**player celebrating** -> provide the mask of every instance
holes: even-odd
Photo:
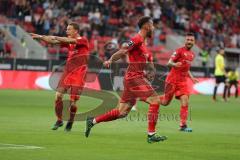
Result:
[[[148,50],[145,43],[147,38],[152,36],[154,28],[153,23],[150,17],[143,17],[138,21],[138,25],[141,30],[133,37],[131,39],[126,46],[122,46],[122,48],[113,54],[109,60],[103,63],[108,67],[114,62],[118,60],[125,55],[129,55],[129,65],[126,73],[124,79],[124,90],[118,107],[102,115],[98,116],[94,118],[89,117],[86,121],[86,127],[85,136],[88,137],[90,133],[92,127],[97,124],[103,122],[112,121],[127,116],[133,106],[136,102],[137,98],[148,103],[149,104],[148,119],[148,132],[147,141],[150,143],[162,141],[167,140],[166,136],[158,136],[155,131],[155,127],[158,119],[158,115],[160,100],[159,96],[156,93],[149,82],[145,77],[144,70],[146,66],[150,66],[152,73],[154,72],[154,68],[152,54]],[[149,73],[148,79],[151,78]]]
[[[65,66],[64,71],[58,84],[57,89],[55,100],[55,111],[57,118],[57,120],[52,129],[56,130],[63,125],[62,115],[63,107],[63,96],[66,92],[70,93],[70,116],[64,131],[71,131],[74,119],[77,109],[76,103],[81,93],[85,83],[85,78],[87,70],[87,64],[89,52],[89,46],[87,38],[79,36],[79,27],[77,23],[71,22],[73,23],[68,24],[66,32],[67,37],[49,36],[34,34],[34,33],[31,34],[34,39],[42,40],[48,43],[54,44],[58,44],[66,46],[69,50],[68,55],[67,62]]]
[[[190,71],[191,62],[192,62],[195,56],[191,49],[195,43],[195,39],[193,34],[192,33],[188,33],[185,38],[185,46],[176,50],[171,57],[168,63],[168,66],[172,67],[165,81],[165,89],[164,94],[161,98],[161,104],[165,106],[169,104],[171,101],[175,93],[176,100],[177,99],[179,99],[181,104],[180,115],[180,131],[192,132],[192,129],[187,127],[188,108],[189,98],[190,93],[189,95],[187,80],[189,76],[193,82],[197,84],[198,80],[194,78]]]

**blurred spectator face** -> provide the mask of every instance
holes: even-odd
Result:
[[[147,37],[152,38],[154,30],[154,28],[153,21],[150,21],[144,25],[147,26],[145,28],[147,32]]]
[[[186,48],[191,49],[195,43],[195,39],[194,36],[186,36],[185,43]]]
[[[78,33],[78,31],[74,29],[75,28],[71,25],[68,25],[67,28],[66,33],[68,37],[75,37]]]

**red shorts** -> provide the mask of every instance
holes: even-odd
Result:
[[[83,66],[78,67],[73,70],[70,71],[67,67],[67,65],[64,71],[62,76],[61,77],[57,87],[57,91],[61,93],[67,93],[71,95],[71,100],[73,100],[74,101],[79,99],[80,98],[79,95],[81,95],[83,89],[85,84],[85,79],[87,71],[87,66],[85,65],[81,65]]]
[[[124,90],[121,98],[120,103],[130,103],[131,106],[135,105],[136,101],[138,98],[143,101],[146,101],[147,98],[152,96],[156,96],[157,94],[153,88],[152,87],[148,80],[142,77],[141,78],[139,77],[140,78],[128,79],[124,79]]]
[[[178,99],[183,95],[185,95],[189,96],[190,92],[189,94],[189,90],[188,87],[187,82],[170,82],[166,81],[165,83],[164,94],[165,95],[167,99],[172,99],[175,94],[175,98]]]

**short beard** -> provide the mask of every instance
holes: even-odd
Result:
[[[190,50],[193,46],[192,44],[189,48],[189,45],[186,45],[186,47]]]

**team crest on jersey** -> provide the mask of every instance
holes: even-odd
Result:
[[[130,47],[134,45],[134,42],[133,41],[129,41],[127,44],[129,48]]]

